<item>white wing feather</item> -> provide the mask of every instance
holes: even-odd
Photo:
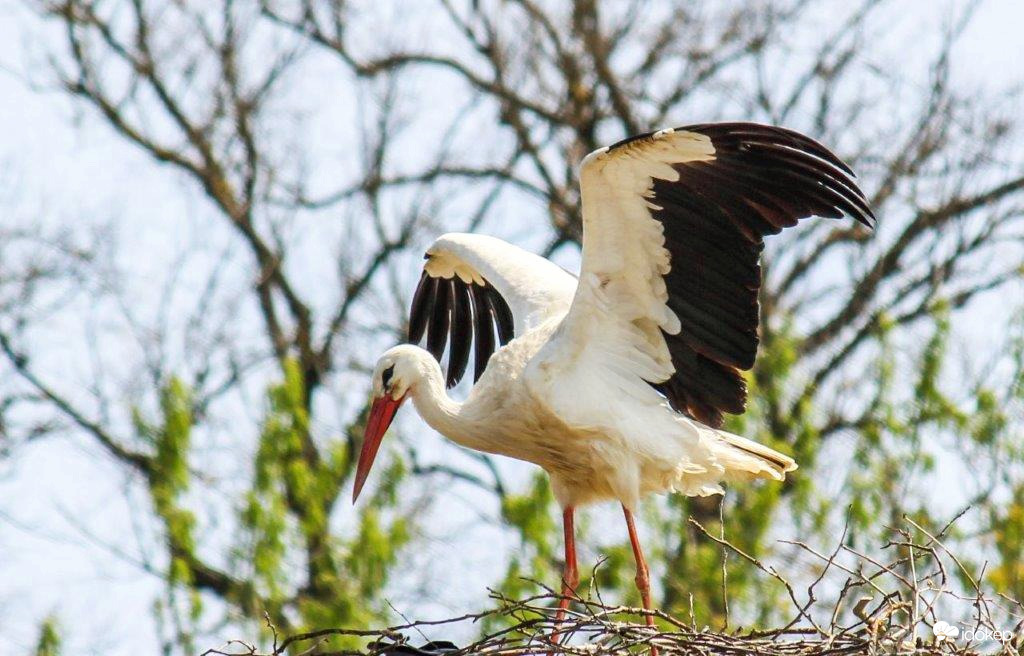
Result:
[[[560,376],[585,378],[601,371],[606,381],[610,373],[616,380],[615,385],[633,397],[660,404],[663,399],[643,381],[659,382],[668,379],[675,370],[661,330],[674,335],[681,329],[678,318],[667,305],[668,294],[663,277],[670,267],[670,254],[664,247],[663,226],[651,214],[650,192],[654,179],[677,180],[679,174],[670,166],[681,162],[714,160],[714,149],[708,136],[690,132],[665,130],[619,146],[597,150],[583,160],[580,171],[583,217],[583,258],[578,288],[569,311],[558,332],[541,353],[538,363],[545,360],[549,371],[558,370]]]

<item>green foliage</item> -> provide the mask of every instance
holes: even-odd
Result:
[[[164,385],[159,394],[159,418],[153,422],[147,421],[139,408],[133,409],[133,422],[139,439],[152,447],[152,457],[149,464],[147,483],[154,511],[163,525],[169,558],[166,576],[168,582],[166,612],[173,616],[178,642],[188,649],[193,649],[192,632],[185,627],[187,623],[197,621],[202,612],[202,601],[197,589],[193,585],[193,564],[197,547],[195,537],[196,517],[183,503],[191,480],[188,462],[193,422],[191,393],[180,379],[172,377]],[[180,598],[181,591],[185,593],[184,599]]]
[[[1024,599],[1024,483],[1017,486],[1013,493],[1011,501],[1002,508],[990,509],[992,533],[999,559],[998,565],[991,570],[988,577],[996,589],[1013,599]]]
[[[534,474],[526,491],[521,494],[509,494],[502,498],[500,510],[503,521],[517,533],[521,547],[511,554],[505,574],[496,589],[510,598],[520,598],[531,592],[534,586],[531,581],[539,581],[556,590],[561,587],[560,575],[564,564],[562,557],[561,522],[555,520],[555,505],[548,478],[542,471]],[[485,623],[484,630],[494,629],[489,618]]]
[[[268,390],[268,408],[256,453],[252,482],[240,519],[248,535],[248,544],[238,549],[251,569],[250,576],[264,609],[280,620],[281,610],[296,594],[290,573],[296,553],[303,554],[310,580],[307,588],[299,592],[294,606],[301,620],[296,629],[330,626],[366,626],[379,622],[388,611],[381,593],[401,552],[411,539],[412,529],[406,517],[389,512],[398,502],[396,490],[406,474],[404,463],[398,458],[382,474],[376,491],[362,506],[355,532],[347,541],[335,537],[330,524],[331,514],[349,470],[348,451],[339,444],[327,450],[324,459],[311,458],[309,419],[301,373],[296,362],[286,361],[284,381]],[[331,642],[338,648],[352,645],[352,641],[339,639]]]
[[[379,624],[388,611],[382,592],[403,549],[414,536],[409,518],[396,511],[399,487],[406,475],[405,463],[398,457],[380,474],[375,492],[362,503],[354,531],[348,539],[337,538],[331,520],[342,486],[350,474],[350,442],[341,440],[322,449],[314,445],[302,376],[295,361],[283,362],[283,379],[267,390],[267,407],[253,460],[250,487],[241,497],[238,534],[218,590],[240,616],[258,623],[269,634],[265,616],[279,629],[292,631],[333,626],[367,626]],[[193,652],[195,629],[202,615],[199,575],[210,576],[198,551],[196,515],[187,502],[193,476],[188,466],[194,420],[191,393],[179,379],[171,378],[161,390],[158,417],[149,421],[139,408],[132,413],[137,435],[151,450],[147,481],[153,508],[162,525],[170,557],[166,573],[167,598],[155,607],[161,625],[171,632],[168,643]],[[324,644],[337,649],[349,648],[359,641],[337,638]]]
[[[62,640],[61,640],[59,624],[56,617],[52,615],[46,618],[42,623],[39,630],[39,634],[34,651],[34,656],[60,656]]]

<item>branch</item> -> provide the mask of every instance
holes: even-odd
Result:
[[[15,350],[7,334],[0,332],[0,348],[17,373],[35,390],[54,405],[61,413],[95,439],[111,456],[147,477],[152,473],[152,456],[126,448],[99,424],[89,419],[68,400],[48,386],[31,371],[28,364],[28,358]]]

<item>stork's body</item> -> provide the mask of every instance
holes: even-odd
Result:
[[[565,586],[570,590],[577,582],[572,513],[580,505],[613,498],[622,504],[638,566],[637,581],[646,607],[649,603],[648,575],[631,513],[645,494],[673,491],[693,496],[721,493],[721,482],[759,477],[781,480],[797,464],[781,453],[720,429],[723,412],[742,413],[747,393],[740,370],[752,367],[757,346],[759,259],[763,237],[812,214],[839,217],[846,213],[870,226],[871,212],[842,162],[814,141],[790,131],[751,124],[700,125],[635,137],[589,155],[581,166],[584,229],[582,268],[578,279],[547,260],[492,237],[466,234],[443,235],[429,248],[410,316],[410,342],[426,341],[426,350],[412,344],[395,347],[381,357],[374,375],[374,403],[356,477],[355,497],[363,485],[381,438],[400,403],[410,397],[427,424],[463,447],[535,463],[548,473],[565,522],[566,554]],[[453,400],[445,391],[463,377],[473,347],[476,383],[463,403]],[[438,365],[447,349],[447,377]]]
[[[544,374],[543,360],[536,358],[561,323],[555,317],[498,349],[489,360],[487,368],[463,402],[454,401],[446,392],[441,368],[427,351],[408,345],[397,347],[391,352],[416,364],[423,382],[410,388],[407,393],[423,419],[438,432],[463,447],[533,463],[549,473],[555,497],[562,507],[576,507],[598,501],[617,500],[632,509],[643,495],[675,490],[691,496],[718,493],[720,480],[764,475],[782,480],[782,473],[796,467],[790,458],[725,432],[714,430],[672,410],[665,399],[649,386],[636,390],[647,404],[639,405],[636,397],[614,396],[595,379],[589,390],[575,389],[573,402],[589,407],[587,423],[565,421],[563,409],[557,406],[559,380]],[[587,405],[588,391],[602,400],[599,405]],[[754,456],[751,449],[772,459]]]

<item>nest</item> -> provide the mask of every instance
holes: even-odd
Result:
[[[377,630],[330,628],[282,637],[268,624],[273,641],[265,649],[241,640],[205,652],[203,656],[438,656],[617,655],[650,653],[654,647],[660,656],[730,655],[745,656],[827,656],[847,654],[945,654],[967,656],[990,654],[1019,656],[1024,648],[1024,606],[1019,601],[983,590],[980,577],[970,572],[942,541],[943,532],[933,535],[908,519],[909,528],[893,531],[898,536],[882,549],[894,556],[887,561],[859,553],[841,541],[832,553],[821,553],[800,542],[787,542],[819,563],[820,575],[798,591],[783,574],[724,540],[704,532],[707,537],[722,545],[724,553],[747,560],[764,575],[784,586],[791,606],[791,619],[770,630],[713,630],[662,612],[604,603],[598,590],[591,589],[586,596],[572,596],[570,609],[562,623],[555,623],[555,609],[561,597],[550,590],[518,601],[492,592],[493,609],[443,620],[413,622]],[[434,635],[479,633],[479,625],[503,627],[465,645],[427,639],[428,632]],[[340,636],[363,643],[362,649],[340,651],[330,645]],[[656,618],[657,628],[647,626],[648,615]]]

